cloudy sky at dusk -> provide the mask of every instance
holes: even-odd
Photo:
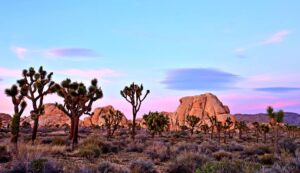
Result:
[[[295,0],[285,1],[280,0],[266,1],[257,0],[247,1],[230,0],[226,1],[193,1],[157,0],[147,1],[143,0],[113,1],[43,1],[34,0],[22,1],[12,0],[0,2],[0,112],[10,113],[13,111],[9,100],[4,94],[4,89],[15,83],[20,76],[23,68],[44,66],[45,70],[54,72],[54,81],[59,82],[67,77],[87,83],[91,78],[98,78],[104,93],[104,98],[96,102],[95,106],[104,106],[110,104],[130,115],[130,106],[120,95],[120,91],[124,86],[134,82],[143,83],[145,88],[152,91],[143,105],[140,115],[150,110],[155,111],[175,111],[179,103],[179,98],[185,96],[211,92],[217,95],[225,105],[229,105],[232,113],[256,113],[265,111],[266,106],[272,105],[277,109],[283,109],[287,111],[300,112],[300,50],[300,17],[299,13],[300,1]],[[62,102],[55,94],[47,97],[46,102]]]

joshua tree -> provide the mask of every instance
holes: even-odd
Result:
[[[23,88],[19,89],[16,85],[13,85],[10,89],[6,89],[5,92],[8,97],[11,97],[13,105],[14,105],[14,113],[13,117],[11,121],[11,132],[12,136],[11,138],[11,142],[15,151],[14,151],[17,156],[18,153],[18,148],[17,146],[19,134],[20,124],[20,118],[24,111],[27,105],[25,101],[24,100],[24,96],[27,95],[27,90]]]
[[[72,140],[72,149],[78,142],[78,133],[79,119],[83,114],[92,115],[91,111],[92,107],[92,104],[99,99],[103,98],[103,93],[101,88],[99,87],[98,86],[98,82],[95,78],[91,82],[91,86],[87,89],[85,85],[82,83],[73,82],[69,79],[65,79],[67,80],[62,81],[61,85],[56,87],[57,94],[64,99],[64,104],[57,104],[59,109],[61,110],[70,118],[71,122],[71,126],[69,139]]]
[[[155,137],[153,136],[157,133],[161,134],[162,132],[168,128],[169,122],[169,118],[164,116],[163,114],[156,112],[149,112],[149,113],[144,115],[143,118],[145,121],[145,123],[152,136],[153,139]]]
[[[256,142],[258,143],[259,138],[259,134],[261,130],[260,128],[260,124],[257,122],[253,122],[252,125],[254,126],[255,130]]]
[[[193,115],[188,115],[186,119],[186,121],[191,128],[190,131],[191,131],[191,135],[193,135],[194,129],[198,124],[202,124],[201,123],[200,121],[202,120],[198,117]]]
[[[206,124],[202,124],[200,127],[201,129],[204,133],[206,135],[209,129],[209,126]]]
[[[143,85],[140,85],[140,86],[133,83],[128,87],[127,85],[123,90],[120,91],[121,96],[125,98],[125,100],[131,104],[132,108],[133,117],[132,126],[132,138],[134,141],[135,135],[136,121],[136,117],[138,112],[140,109],[142,103],[150,92],[150,90],[147,90],[144,96],[142,96],[143,94]]]
[[[218,134],[218,142],[220,145],[221,141],[221,132],[223,128],[222,122],[218,121],[217,120],[215,127],[216,125],[216,129]]]
[[[231,126],[232,128],[233,123],[230,117],[227,117],[223,126],[224,132],[224,143],[226,143],[227,135],[227,131],[230,130]]]
[[[267,133],[269,133],[269,129],[270,130],[268,125],[262,124],[260,127],[261,130],[264,136],[264,143],[266,143],[267,137]]]
[[[53,74],[52,72],[48,74],[47,73],[43,68],[42,65],[37,72],[33,67],[32,67],[27,70],[25,68],[22,73],[23,74],[23,78],[17,81],[19,85],[19,87],[25,89],[23,90],[27,90],[26,98],[30,100],[32,103],[31,117],[34,121],[34,124],[32,134],[32,144],[36,138],[37,131],[38,127],[39,117],[44,111],[43,101],[45,96],[48,94],[55,92],[54,89],[55,84],[51,79]]]
[[[124,115],[123,113],[117,110],[116,111],[110,110],[109,113],[102,116],[105,121],[105,125],[107,129],[107,138],[109,138],[113,136],[115,131],[116,131],[120,124]]]
[[[270,105],[267,109],[267,113],[270,119],[270,123],[272,127],[275,134],[274,133],[275,139],[275,146],[277,153],[278,151],[278,143],[279,131],[280,123],[282,123],[284,118],[284,114],[283,110],[279,110],[278,112],[274,112],[274,110]]]
[[[242,133],[245,129],[246,131],[247,126],[245,122],[243,121],[236,121],[235,124],[235,128],[238,129],[239,133],[239,139],[242,139]]]
[[[210,126],[211,132],[211,139],[213,139],[213,136],[214,130],[217,124],[217,118],[214,114],[213,116],[208,116],[209,120],[211,124]]]

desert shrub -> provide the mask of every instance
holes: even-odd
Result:
[[[223,159],[231,159],[232,158],[232,154],[229,152],[223,151],[225,150],[222,150],[215,152],[212,154],[215,159],[219,161]]]
[[[170,173],[177,173],[184,172],[184,171],[188,173],[191,172],[195,172],[196,169],[201,167],[204,164],[210,160],[208,157],[199,153],[189,152],[184,152],[179,155],[168,165],[167,172]]]
[[[272,154],[266,154],[262,155],[258,157],[260,163],[268,165],[272,165],[274,163],[275,159],[274,155]]]
[[[51,144],[52,142],[52,138],[44,138],[41,140],[41,144]]]
[[[186,131],[177,131],[179,132],[175,132],[173,135],[174,138],[183,138],[187,136],[188,136],[188,132]]]
[[[103,162],[98,165],[97,172],[100,173],[128,173],[128,171],[120,168],[121,167],[118,167],[109,162],[105,161],[106,162]]]
[[[224,146],[224,150],[227,151],[231,152],[238,151],[243,151],[244,149],[244,147],[240,144],[239,144],[236,142],[232,142],[229,144]]]
[[[62,172],[62,168],[60,164],[59,166],[57,163],[46,160],[48,159],[38,158],[40,159],[35,159],[31,161],[28,167],[27,172],[36,173],[60,173]]]
[[[195,143],[188,143],[184,142],[180,142],[176,144],[175,149],[175,153],[178,154],[182,152],[188,152],[186,151],[193,152],[198,152],[199,150],[199,146]]]
[[[129,144],[128,145],[126,149],[127,152],[137,152],[139,153],[143,152],[144,148],[144,144],[137,142],[133,142]]]
[[[98,145],[94,143],[91,143],[80,147],[79,149],[78,147],[78,154],[76,154],[80,157],[84,157],[90,160],[91,160],[100,156],[101,152],[101,151]]]
[[[167,146],[163,143],[159,142],[155,142],[150,145],[145,150],[145,152],[152,160],[157,159],[162,162],[165,161],[169,160],[171,156],[170,146]]]
[[[131,162],[130,167],[130,169],[131,173],[157,173],[156,169],[155,169],[154,165],[151,161],[145,160],[138,160]]]
[[[258,155],[269,154],[273,152],[272,148],[270,146],[266,145],[258,144],[259,145],[254,145],[246,147],[244,150],[244,151],[241,152],[241,155],[245,156]]]
[[[80,127],[78,130],[79,133],[87,134],[91,133],[91,132],[90,128],[84,127]]]
[[[295,144],[293,140],[288,138],[289,139],[285,139],[279,142],[280,147],[281,147],[286,151],[290,153],[295,154],[296,148],[297,150],[297,145]]]
[[[218,146],[215,142],[211,142],[205,141],[201,143],[199,147],[200,152],[206,154],[210,154],[219,150]]]
[[[4,163],[9,162],[12,158],[9,152],[8,152],[6,147],[4,146],[0,146],[0,163]]]
[[[298,162],[298,166],[296,162],[283,163],[277,162],[275,163],[269,168],[264,168],[263,171],[260,172],[265,173],[299,173],[300,171],[300,165]]]
[[[114,143],[106,142],[104,143],[102,143],[102,145],[100,147],[103,154],[110,153],[118,153],[120,149],[119,148],[118,146],[113,144]]]
[[[13,161],[11,165],[11,168],[9,169],[1,169],[0,167],[0,172],[3,173],[27,173],[27,171],[26,164],[24,162],[18,161]]]
[[[56,137],[52,138],[52,145],[66,145],[66,140],[61,137]]]
[[[200,168],[196,170],[196,173],[254,173],[260,170],[261,170],[261,165],[257,164],[257,163],[241,161],[242,160],[223,160],[218,162],[216,161],[212,162],[208,162],[205,164]]]

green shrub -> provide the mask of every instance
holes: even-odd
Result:
[[[101,151],[98,145],[91,143],[84,146],[81,146],[78,150],[78,156],[80,157],[84,157],[90,160],[96,158],[100,156],[101,152]]]
[[[261,165],[256,163],[251,162],[247,162],[239,160],[224,160],[217,162],[218,161],[210,162],[209,162],[205,164],[200,168],[196,170],[196,173],[255,173],[260,170],[261,170]]]
[[[219,161],[223,159],[231,159],[232,158],[232,154],[229,152],[223,151],[225,150],[222,150],[218,151],[214,153],[213,152],[213,157],[217,160]]]
[[[65,145],[66,144],[66,140],[60,137],[54,137],[52,140],[52,145]]]
[[[272,154],[266,154],[259,156],[259,162],[263,164],[270,165],[272,165],[274,163],[275,159],[274,155]]]

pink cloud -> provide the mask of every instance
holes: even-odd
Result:
[[[263,44],[269,44],[282,42],[286,36],[290,33],[288,30],[283,30],[281,31],[280,31],[274,34],[265,40],[264,39]]]
[[[85,48],[55,48],[47,51],[47,52],[50,56],[67,57],[93,57],[97,56],[97,54],[94,50]]]
[[[3,77],[19,77],[21,75],[22,71],[20,70],[5,68],[1,68],[0,66],[0,76]]]
[[[15,53],[18,58],[23,59],[24,59],[27,54],[28,54],[29,50],[27,48],[21,47],[12,47],[12,51]]]

